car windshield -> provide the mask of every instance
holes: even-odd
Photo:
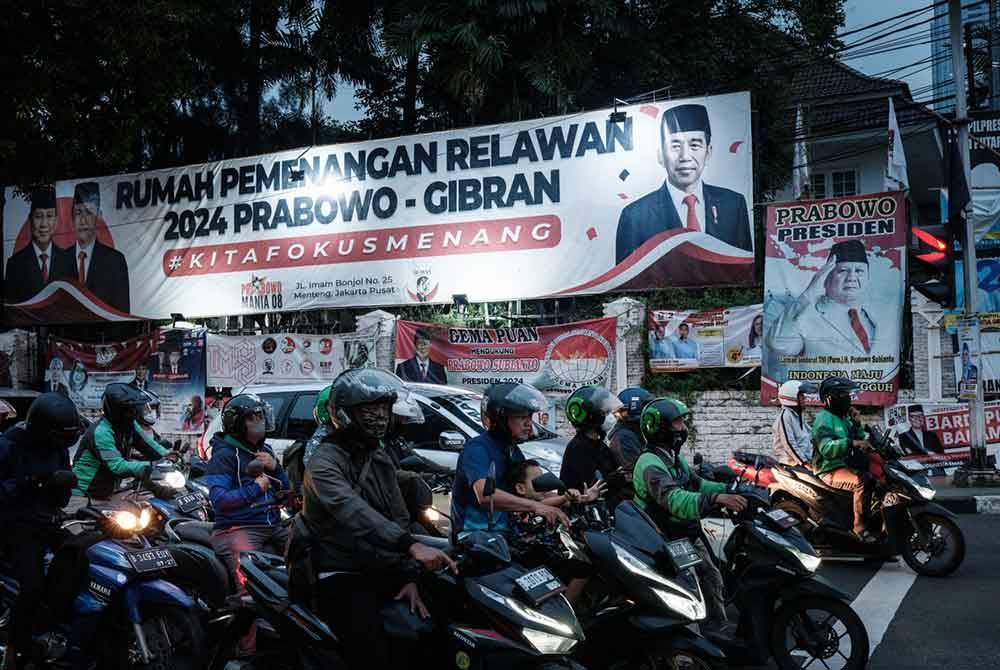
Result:
[[[482,396],[478,394],[470,393],[468,394],[451,394],[435,396],[430,399],[460,419],[468,426],[478,432],[483,432],[480,411]],[[558,435],[533,420],[534,432],[529,441],[554,438]]]

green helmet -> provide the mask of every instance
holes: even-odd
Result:
[[[332,389],[332,384],[323,389],[318,395],[315,402],[314,409],[315,417],[319,425],[328,425],[333,424],[329,413],[328,404]]]
[[[567,418],[575,428],[601,428],[608,414],[613,412],[622,407],[622,402],[603,387],[589,384],[578,389],[571,394],[567,401],[565,410]]]
[[[679,431],[673,430],[672,423],[676,418],[687,418],[690,414],[690,410],[683,402],[669,398],[659,398],[647,404],[643,409],[640,420],[640,425],[643,438],[649,446],[657,446],[676,451],[681,447],[686,440],[688,433],[686,429]]]

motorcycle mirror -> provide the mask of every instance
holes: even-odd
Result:
[[[255,460],[250,463],[246,466],[245,473],[249,476],[255,478],[265,473],[265,468],[264,464],[260,461]]]
[[[551,491],[562,492],[566,490],[565,484],[557,477],[550,472],[546,472],[532,480],[532,484],[536,492],[547,492]]]

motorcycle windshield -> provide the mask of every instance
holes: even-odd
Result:
[[[626,501],[619,504],[615,511],[615,527],[613,533],[616,540],[626,543],[652,557],[666,550],[666,541],[656,528],[655,524],[649,516],[641,510],[631,501]]]

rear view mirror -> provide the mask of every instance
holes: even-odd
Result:
[[[565,484],[557,477],[550,472],[546,472],[532,480],[532,484],[535,491],[540,492],[549,492],[551,491],[562,492],[566,490]]]
[[[456,431],[445,431],[440,434],[439,439],[439,446],[442,450],[451,451],[460,451],[463,449],[467,439],[460,433]]]
[[[495,463],[491,463],[488,472],[483,491],[483,497],[490,497],[496,492],[496,470]]]

